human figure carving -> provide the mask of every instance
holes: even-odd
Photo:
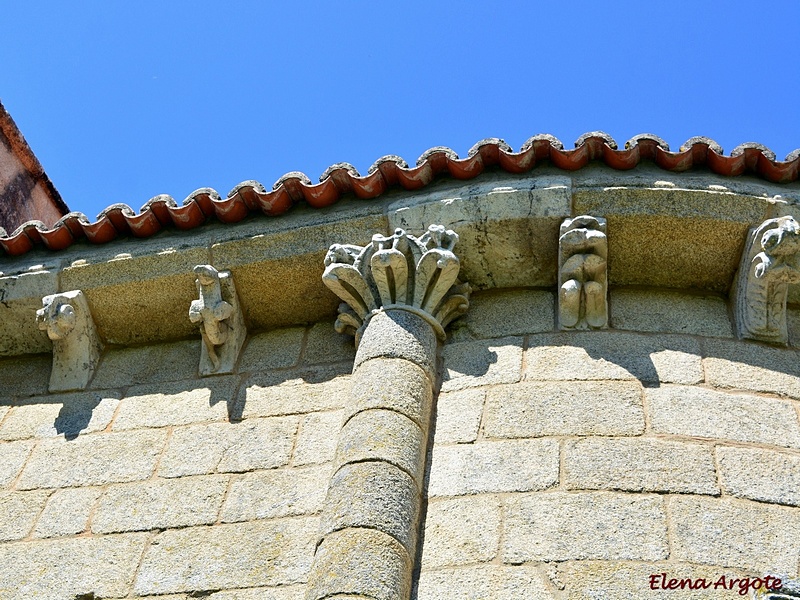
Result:
[[[211,372],[220,370],[221,364],[218,348],[226,343],[229,339],[230,327],[227,321],[234,313],[234,306],[223,299],[221,274],[212,265],[198,265],[193,269],[197,277],[196,281],[199,298],[191,303],[189,311],[189,318],[192,323],[199,323],[204,346],[211,363]]]

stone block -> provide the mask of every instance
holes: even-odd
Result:
[[[166,438],[166,432],[157,430],[142,430],[133,432],[113,433],[97,433],[79,437],[71,441],[57,438],[40,441],[28,461],[18,482],[19,489],[49,488],[100,485],[146,479],[151,475]]]
[[[668,557],[666,516],[662,497],[651,495],[634,495],[604,492],[566,493],[555,492],[509,496],[504,502],[504,531],[502,547],[502,560],[507,563],[598,559],[621,560],[656,560]]]
[[[717,483],[712,446],[691,443],[666,441],[652,438],[596,438],[592,437],[567,442],[564,449],[563,468],[563,484],[570,489],[600,489],[634,491],[649,491],[719,495],[719,489]]]
[[[112,427],[114,431],[153,427],[177,426],[206,421],[220,421],[228,418],[228,407],[233,405],[236,393],[237,377],[227,377],[198,379],[176,383],[130,387],[121,403]]]
[[[102,389],[127,386],[131,385],[185,380],[197,377],[200,339],[164,344],[108,350],[103,357],[90,384],[92,389]],[[169,364],[169,368],[163,367]]]
[[[330,464],[309,467],[274,470],[247,474],[233,480],[221,514],[221,521],[226,522],[246,521],[318,513],[322,508],[331,472]]]
[[[432,402],[432,388],[430,380],[424,371],[416,365],[402,359],[383,359],[365,362],[353,373],[352,388],[346,408],[344,418],[346,422],[353,414],[370,409],[382,409],[393,410],[410,418],[424,428],[428,427]],[[392,373],[391,379],[386,377],[387,373]]]
[[[18,358],[9,358],[0,360],[0,388],[4,396],[29,396],[45,394],[48,392],[48,384],[52,361],[52,357],[48,355]]]
[[[17,477],[30,454],[34,446],[34,441],[19,441],[15,442],[10,442],[0,443],[0,487],[7,487],[11,485]]]
[[[40,598],[50,600],[73,600],[82,596],[102,598],[121,598],[128,594],[147,539],[146,533],[120,535],[66,538],[54,540],[0,544],[0,597],[14,599]]]
[[[462,321],[471,334],[477,338],[484,339],[524,335],[532,333],[549,332],[554,331],[554,296],[552,292],[539,290],[488,290],[470,296],[470,307]]]
[[[412,562],[404,548],[391,535],[372,529],[348,529],[328,534],[318,546],[311,575],[308,582],[307,600],[321,600],[334,597],[364,596],[374,600],[395,600],[409,597]]]
[[[400,468],[413,478],[417,486],[421,489],[424,467],[424,460],[427,437],[416,423],[407,417],[392,411],[377,409],[372,409],[355,414],[342,428],[339,438],[335,464],[339,466],[349,463],[369,461],[384,461]]]
[[[674,496],[669,499],[668,507],[671,523],[671,557],[678,560],[750,570],[760,574],[775,573],[787,573],[793,576],[797,573],[800,550],[800,511],[792,508],[774,506],[726,498],[688,497]]]
[[[566,381],[562,382],[525,382],[510,386],[499,386],[488,391],[484,430],[486,437],[505,438],[515,438],[557,435],[639,435],[644,431],[645,423],[641,385],[637,382],[597,382]]]
[[[313,557],[317,531],[318,519],[312,516],[280,520],[195,527],[165,531],[154,538],[140,565],[134,588],[135,592],[141,595],[262,586],[275,586],[302,582],[306,579]]]
[[[490,564],[492,565],[474,565],[467,567],[423,571],[419,577],[417,600],[438,600],[442,599],[453,600],[518,600],[522,599],[553,600],[556,596],[548,589],[545,578],[538,568],[532,565],[505,566]]]
[[[437,339],[435,331],[429,323],[419,316],[404,310],[392,310],[376,312],[369,321],[368,325],[363,331],[354,362],[354,371],[365,362],[376,359],[403,359],[411,362],[423,369],[432,380],[436,375]]]
[[[91,527],[93,533],[109,533],[185,527],[195,525],[210,524],[216,521],[228,483],[228,476],[202,476],[167,480],[153,480],[110,486],[103,495],[93,515]]]
[[[208,600],[304,600],[305,596],[305,585],[293,585],[284,587],[268,588],[263,587],[225,591],[221,591],[210,595]],[[160,596],[152,600],[161,600]]]
[[[342,425],[343,411],[328,411],[322,412],[310,413],[303,417],[293,455],[293,465],[298,466],[310,464],[317,464],[332,461],[335,455],[337,442]]]
[[[435,499],[428,503],[425,525],[424,543],[422,553],[422,570],[492,561],[497,554],[501,527],[501,512],[499,499],[491,494],[455,498]]]
[[[274,330],[254,335],[250,337],[239,361],[239,372],[251,372],[292,367],[298,363],[305,335],[305,328],[299,327],[293,327]]]
[[[665,386],[660,388],[647,388],[646,393],[650,414],[651,429],[655,433],[740,441],[796,448],[800,448],[800,424],[795,410],[790,401],[740,394],[729,394],[698,387]]]
[[[730,338],[734,336],[726,302],[722,297],[709,295],[695,295],[673,290],[655,290],[627,289],[610,290],[611,318],[611,326],[616,329],[658,333],[679,333],[693,335]]]
[[[468,389],[455,392],[440,393],[436,405],[435,443],[470,443],[476,441],[483,411],[485,396],[485,391],[480,389]]]
[[[390,535],[400,542],[411,556],[415,553],[418,521],[420,509],[420,492],[414,481],[407,473],[392,465],[382,462],[367,462],[344,465],[331,478],[321,520],[320,531],[322,536],[348,528],[361,528],[376,529]]]
[[[335,331],[333,323],[325,321],[314,324],[308,332],[303,360],[307,364],[319,364],[337,362],[348,362],[353,363],[356,354],[356,350],[353,338]]]
[[[456,343],[445,346],[442,353],[444,364],[441,391],[446,392],[472,387],[495,384],[514,383],[520,380],[522,367],[522,337],[509,337],[485,341]]]
[[[529,347],[526,353],[526,363],[525,378],[529,380],[618,380],[637,379],[645,383],[678,383],[693,384],[703,381],[699,343],[695,339],[678,336],[649,336],[610,331],[595,331],[537,335],[529,337]]]
[[[42,538],[75,535],[86,531],[90,515],[96,502],[103,492],[102,488],[66,488],[53,492],[39,518],[33,533],[33,537]]]
[[[58,293],[58,264],[51,264],[47,270],[42,269],[43,265],[39,265],[29,272],[23,272],[15,276],[0,276],[0,297],[4,298],[0,306],[0,356],[30,355],[51,352],[52,345],[46,334],[38,329],[35,319],[31,317],[42,305],[42,297]],[[6,265],[0,270],[5,271]]]
[[[257,469],[268,469],[283,466],[289,462],[298,422],[298,417],[277,417],[264,419],[249,419],[236,423],[216,423],[175,428],[169,440],[168,446],[159,464],[159,475],[166,477],[177,477],[215,472],[242,472]]]
[[[718,446],[716,450],[722,487],[729,494],[758,501],[795,506],[800,506],[800,455],[773,451],[759,448],[747,448]]]
[[[487,441],[469,445],[435,446],[433,451],[428,492],[429,496],[457,496],[468,494],[541,490],[555,485],[558,481],[559,463],[559,448],[556,439]]]
[[[110,422],[119,403],[117,392],[79,392],[29,398],[15,406],[0,426],[0,439],[10,440],[63,435],[68,439],[76,437],[81,433],[95,432],[104,430]]]
[[[27,537],[33,527],[34,522],[44,506],[49,494],[47,491],[33,491],[29,492],[0,492],[0,542],[21,539]]]
[[[775,348],[760,344],[719,340],[707,340],[704,345],[704,366],[707,383],[719,387],[732,388],[785,395],[800,399],[800,352],[792,349]]]

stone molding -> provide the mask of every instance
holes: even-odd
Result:
[[[789,284],[800,283],[800,225],[791,215],[768,220],[750,230],[741,259],[741,264],[734,286],[734,313],[737,337],[783,344],[788,344],[786,309]]]
[[[561,224],[559,239],[559,274],[558,313],[559,329],[602,329],[608,326],[608,297],[607,274],[608,244],[606,229],[607,223],[605,219],[585,215],[566,220]]]
[[[197,277],[196,282],[199,298],[191,303],[189,310],[189,321],[199,324],[202,340],[199,372],[203,376],[233,372],[247,333],[241,308],[230,271],[217,271],[212,265],[198,265],[193,269]]]
[[[43,307],[36,311],[36,321],[39,329],[46,332],[53,345],[53,361],[49,385],[49,391],[56,392],[86,389],[99,360],[102,347],[86,298],[80,290],[66,292],[45,296],[42,300]]]

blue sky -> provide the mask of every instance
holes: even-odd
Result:
[[[677,1],[669,2],[327,2],[161,2],[20,2],[4,5],[0,63],[0,97],[69,206],[94,218],[106,205],[123,201],[137,210],[152,196],[166,192],[180,202],[197,187],[214,187],[224,196],[238,182],[255,178],[268,187],[286,171],[303,170],[314,182],[329,164],[347,160],[363,173],[380,155],[397,153],[411,163],[430,146],[447,145],[463,156],[478,139],[500,136],[516,150],[531,134],[552,133],[570,147],[583,132],[601,129],[622,144],[636,133],[651,132],[663,137],[675,151],[689,137],[703,134],[718,141],[727,153],[741,142],[756,141],[771,147],[781,160],[800,143],[800,2]]]

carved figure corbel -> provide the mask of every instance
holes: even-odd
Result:
[[[605,219],[585,215],[565,220],[560,227],[559,244],[559,278],[558,309],[559,329],[599,329],[608,327],[607,280],[607,262],[608,250]]]
[[[246,336],[246,330],[243,316],[230,271],[218,271],[210,265],[198,265],[193,269],[197,277],[196,282],[199,298],[191,303],[189,311],[190,322],[199,324],[202,340],[201,354],[199,371],[201,375],[232,373]]]
[[[439,225],[431,225],[426,233],[418,238],[397,228],[392,236],[374,235],[371,243],[365,247],[335,244],[330,247],[325,259],[324,283],[344,301],[339,308],[339,316],[335,325],[337,332],[355,335],[357,345],[362,332],[372,315],[382,310],[399,309],[417,314],[431,324],[441,340],[445,338],[444,327],[467,310],[470,286],[457,280],[461,262],[452,251],[459,235]]]
[[[790,215],[766,221],[749,232],[734,284],[734,313],[737,337],[746,338],[787,345],[788,335],[786,317],[786,304],[789,284],[800,282],[800,224]]]
[[[84,294],[78,290],[45,296],[42,300],[43,308],[36,311],[36,319],[39,329],[45,331],[53,344],[53,361],[49,385],[49,391],[67,391],[84,389],[88,384],[99,361],[102,346]]]

